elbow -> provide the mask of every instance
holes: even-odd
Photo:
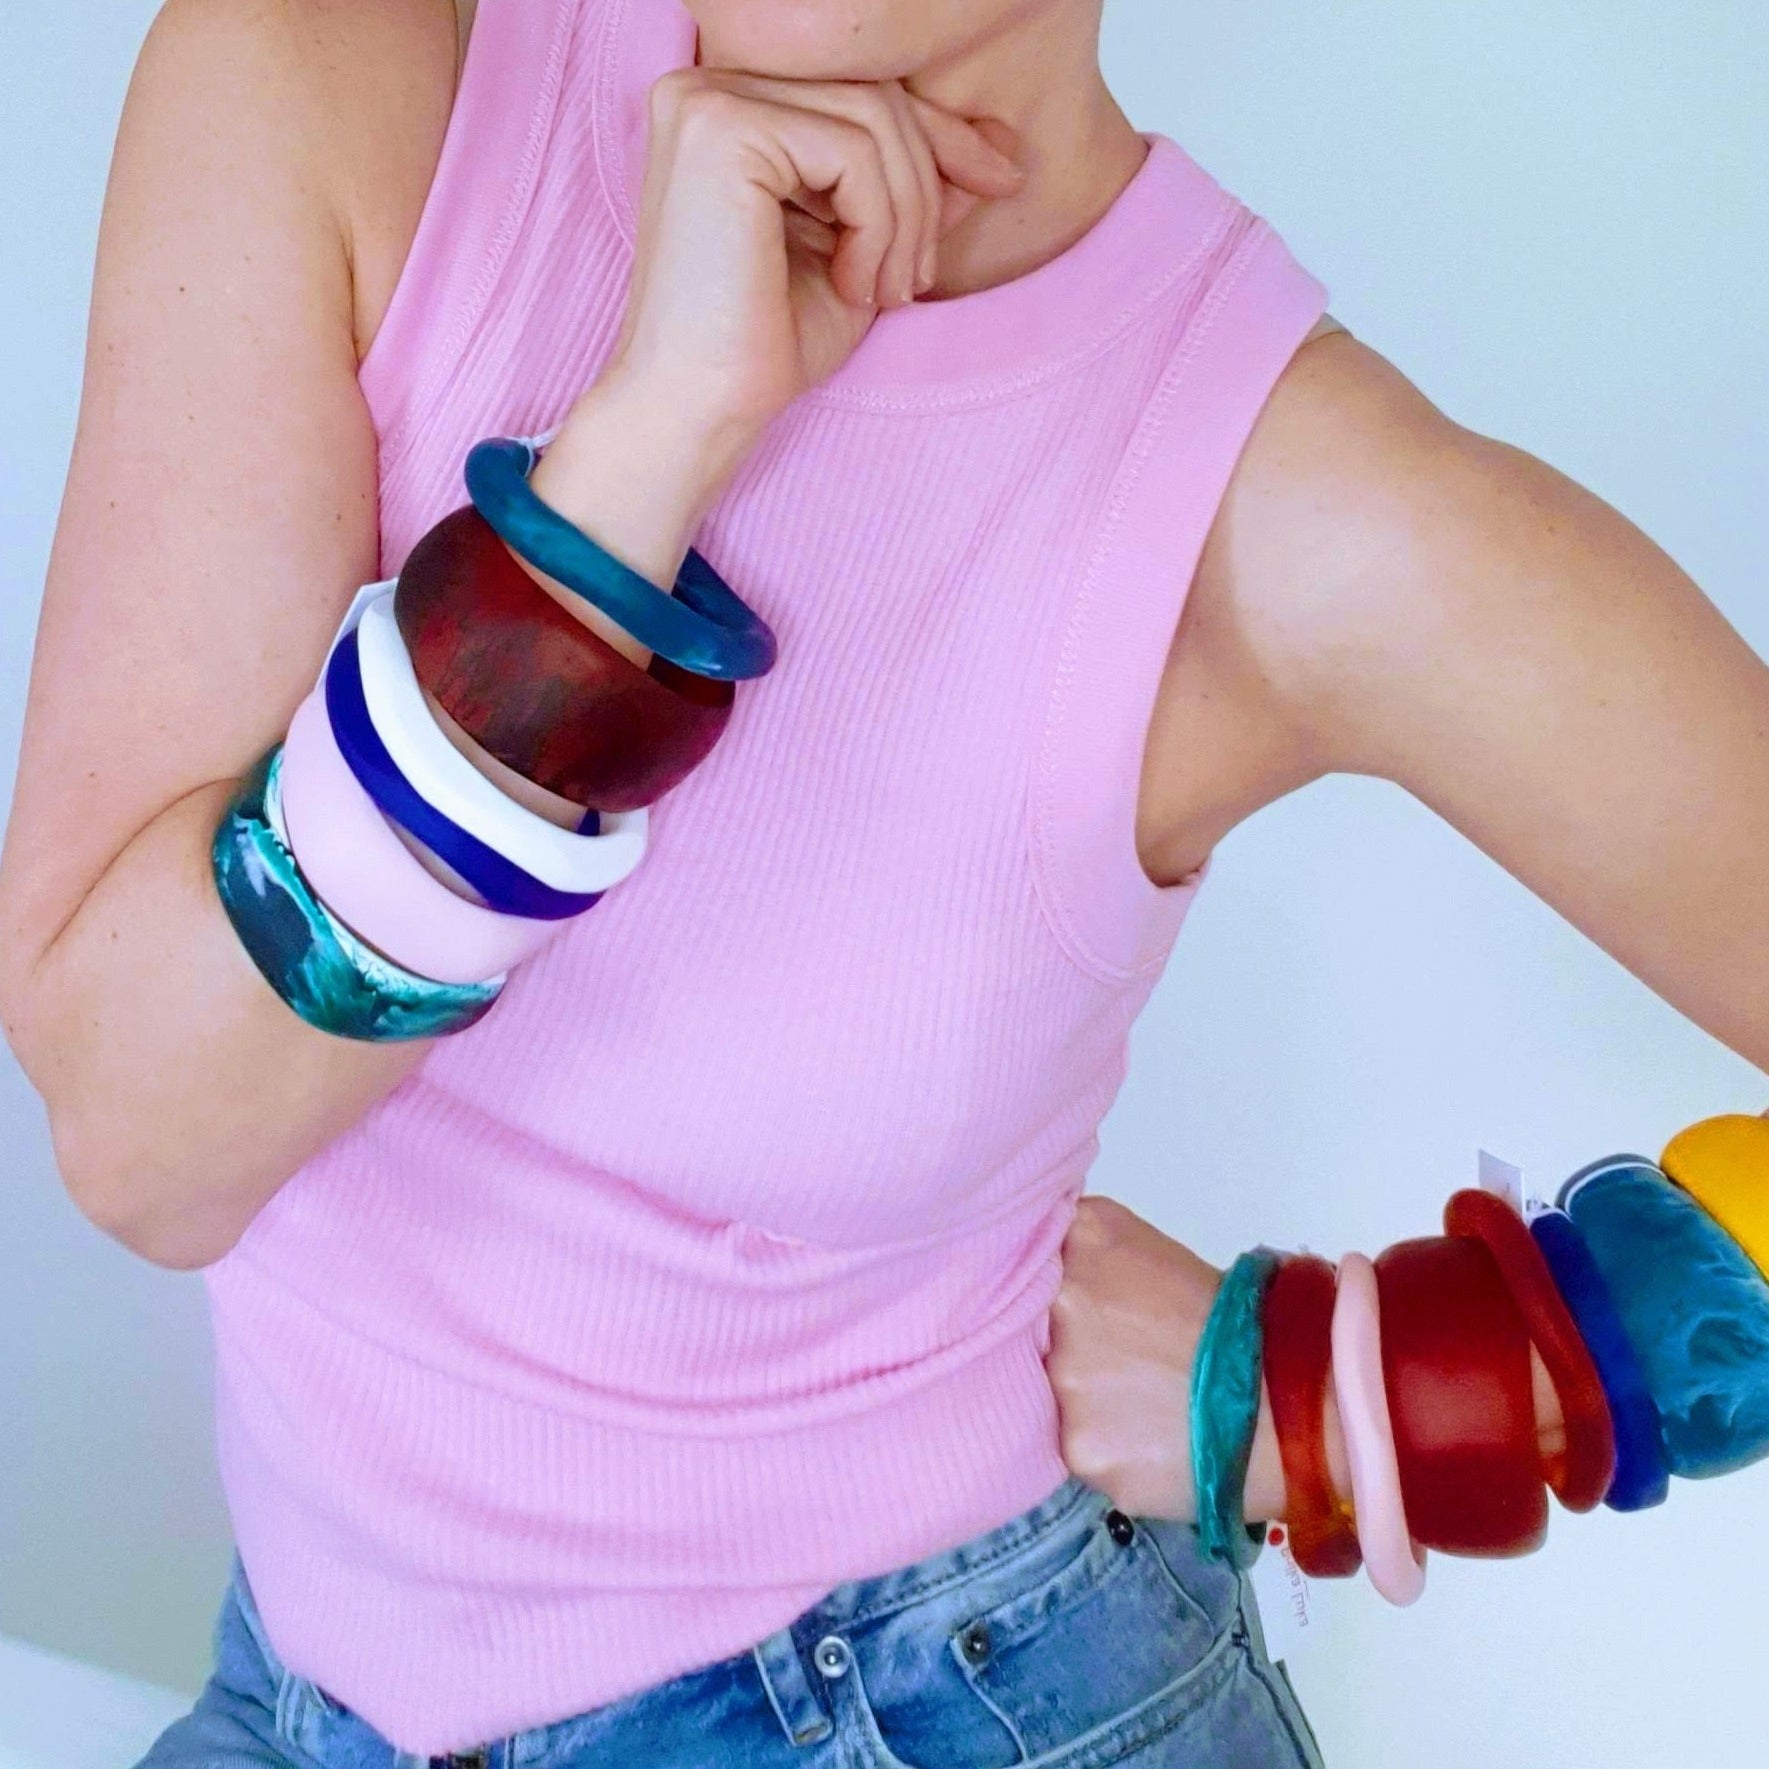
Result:
[[[235,1244],[244,1225],[225,1222],[189,1203],[188,1164],[143,1138],[153,1127],[138,1121],[144,1115],[116,1109],[105,1080],[81,1049],[89,1042],[66,1024],[50,1024],[27,974],[9,963],[0,967],[0,1024],[23,1072],[44,1101],[58,1173],[71,1202],[93,1226],[138,1256],[165,1269],[191,1271],[216,1262]]]
[[[143,1139],[143,1126],[129,1121],[140,1115],[109,1109],[101,1086],[82,1086],[82,1077],[69,1063],[34,1062],[15,1039],[21,1064],[45,1101],[55,1162],[64,1188],[75,1207],[97,1229],[143,1259],[169,1270],[192,1271],[215,1262],[230,1250],[244,1226],[224,1223],[191,1202],[188,1166]]]
[[[174,1271],[196,1271],[221,1259],[237,1241],[240,1228],[222,1224],[190,1202],[153,1152],[137,1146],[114,1121],[90,1122],[90,1115],[51,1103],[49,1114],[52,1140],[63,1187],[82,1216],[105,1235],[149,1263]]]

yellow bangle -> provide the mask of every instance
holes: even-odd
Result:
[[[1695,1122],[1677,1133],[1665,1147],[1659,1165],[1680,1187],[1692,1196],[1732,1237],[1764,1275],[1769,1278],[1769,1119],[1745,1114],[1723,1114]]]

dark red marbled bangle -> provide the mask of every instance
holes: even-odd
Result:
[[[1537,1441],[1529,1331],[1492,1254],[1479,1239],[1427,1237],[1395,1243],[1376,1257],[1383,1372],[1409,1530],[1420,1545],[1461,1556],[1509,1557],[1540,1548],[1548,1529],[1548,1504]]]
[[[523,567],[471,503],[444,516],[413,547],[398,575],[393,611],[420,681],[455,722],[489,754],[533,784],[586,808],[619,812],[649,804],[688,774],[709,753],[729,720],[736,684],[690,672],[654,654],[643,669],[560,605]]]

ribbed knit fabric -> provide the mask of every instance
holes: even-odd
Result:
[[[1160,672],[1211,517],[1265,397],[1326,300],[1275,234],[1161,134],[1106,216],[1062,255],[1006,285],[881,314],[851,360],[772,424],[705,522],[695,543],[776,629],[780,663],[740,693],[720,745],[652,810],[650,851],[638,871],[513,977],[499,1005],[291,1178],[207,1278],[216,1334],[220,1460],[240,1550],[272,1640],[285,1661],[408,1750],[437,1754],[577,1713],[756,1642],[839,1582],[908,1563],[992,1526],[1048,1494],[1065,1475],[1044,1356],[1064,1234],[1126,1064],[1127,1038],[1206,870],[1163,889],[1140,869],[1134,837],[1142,748]],[[650,81],[694,57],[694,21],[677,0],[481,0],[441,161],[402,280],[360,375],[381,438],[382,576],[463,493],[463,455],[481,435],[545,431],[594,378],[618,329],[630,267]]]

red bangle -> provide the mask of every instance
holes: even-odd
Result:
[[[1444,1227],[1449,1236],[1481,1240],[1491,1252],[1558,1394],[1567,1435],[1564,1456],[1550,1457],[1545,1476],[1563,1505],[1574,1513],[1592,1510],[1606,1494],[1615,1470],[1614,1430],[1602,1384],[1582,1337],[1527,1226],[1515,1210],[1495,1194],[1475,1187],[1454,1192],[1444,1207]]]
[[[1325,1442],[1324,1405],[1331,1364],[1331,1325],[1336,1289],[1336,1270],[1325,1258],[1286,1254],[1266,1289],[1263,1304],[1263,1362],[1285,1482],[1285,1521],[1295,1562],[1307,1576],[1344,1577],[1357,1573],[1363,1561],[1350,1505],[1339,1498],[1332,1483]]]
[[[1540,1464],[1534,1407],[1529,1332],[1492,1255],[1480,1240],[1430,1237],[1398,1242],[1376,1257],[1383,1371],[1409,1529],[1418,1543],[1456,1555],[1496,1558],[1524,1555],[1542,1546],[1548,1527],[1548,1504]]]
[[[581,806],[618,812],[649,804],[693,769],[714,746],[730,715],[736,684],[690,672],[654,653],[643,669],[564,608],[530,575],[470,503],[441,518],[413,547],[398,575],[393,609],[419,679],[453,720],[488,753],[530,782]]]

